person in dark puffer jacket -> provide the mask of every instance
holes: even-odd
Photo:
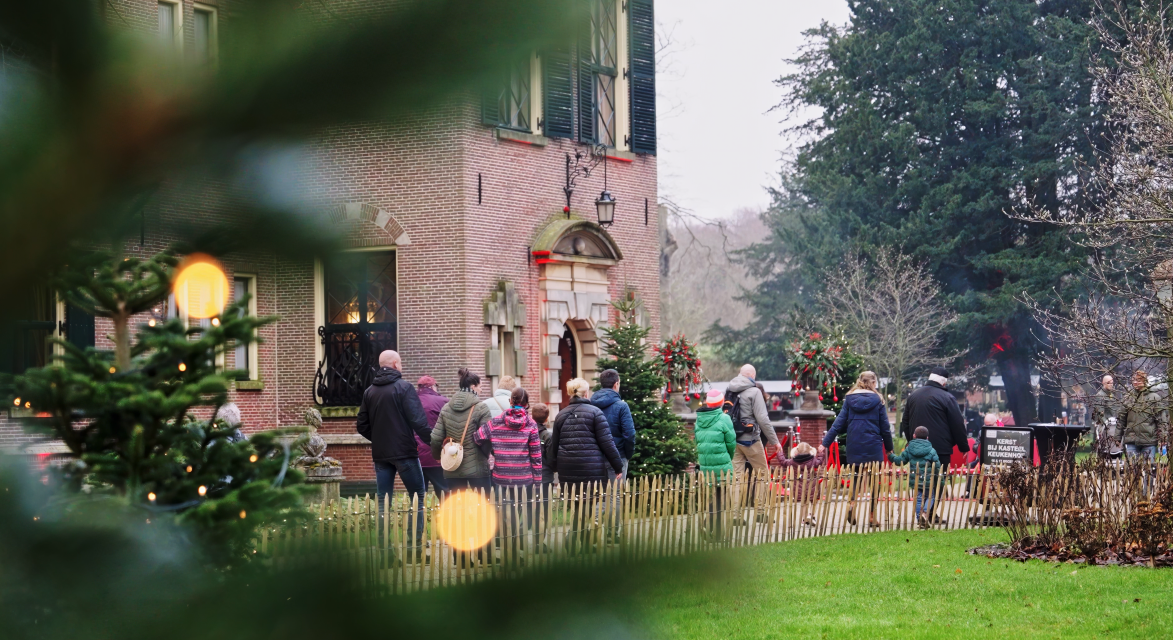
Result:
[[[589,388],[588,382],[576,377],[567,384],[567,391],[572,396],[568,405],[559,411],[553,426],[549,445],[551,468],[557,472],[561,483],[605,482],[621,476],[623,469],[622,458],[613,440],[610,427],[602,411],[586,398]]]

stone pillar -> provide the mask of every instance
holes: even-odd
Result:
[[[814,391],[806,391],[804,395],[804,400],[800,409],[788,411],[788,415],[797,419],[798,423],[800,440],[816,447],[820,445],[827,429],[827,420],[835,416],[834,412],[824,409],[818,398],[818,393]]]

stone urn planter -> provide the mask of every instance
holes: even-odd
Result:
[[[315,409],[310,407],[305,416],[305,421],[311,430],[308,438],[300,444],[303,455],[292,464],[306,475],[306,483],[319,489],[316,495],[308,496],[307,500],[312,503],[326,503],[340,498],[340,483],[344,478],[341,463],[337,460],[324,454],[328,446],[325,441],[317,432],[317,428],[321,426],[321,414]]]

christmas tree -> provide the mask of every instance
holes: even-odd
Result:
[[[642,303],[631,295],[613,304],[619,312],[619,323],[604,330],[604,348],[606,355],[597,361],[598,370],[614,369],[621,375],[620,396],[630,407],[636,432],[635,450],[629,465],[629,472],[635,476],[682,472],[695,458],[695,444],[686,433],[680,420],[661,399],[660,394],[667,381],[660,373],[660,365],[648,357],[645,341],[651,330],[637,322],[637,311]]]
[[[247,299],[238,300],[201,326],[187,327],[182,319],[145,319],[133,340],[130,322],[136,315],[149,312],[168,297],[177,260],[169,251],[149,259],[121,258],[109,252],[94,252],[78,257],[53,277],[53,285],[70,304],[113,322],[114,351],[83,348],[58,340],[65,353],[54,365],[31,370],[13,380],[14,404],[31,409],[36,417],[27,426],[59,440],[68,448],[70,461],[58,470],[64,486],[76,492],[112,495],[143,510],[146,523],[168,517],[189,525],[210,561],[225,566],[248,556],[255,528],[272,521],[298,516],[304,488],[299,485],[302,475],[289,467],[289,442],[282,443],[277,432],[263,432],[246,439],[239,433],[240,412],[227,402],[228,383],[238,372],[221,370],[216,363],[228,349],[254,341],[256,328],[274,320],[247,316]]]

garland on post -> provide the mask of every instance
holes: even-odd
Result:
[[[831,393],[834,402],[838,402],[837,385],[840,369],[840,360],[844,354],[845,346],[838,340],[813,332],[803,339],[791,343],[788,363],[795,395],[800,395],[804,389],[819,391],[819,401],[823,401],[825,393]]]
[[[667,381],[663,402],[668,403],[668,395],[672,393],[674,388],[684,393],[686,399],[691,398],[700,399],[701,395],[699,392],[689,394],[689,385],[700,385],[702,381],[701,361],[697,353],[695,343],[689,342],[683,334],[678,334],[654,349],[660,359],[660,373]]]

